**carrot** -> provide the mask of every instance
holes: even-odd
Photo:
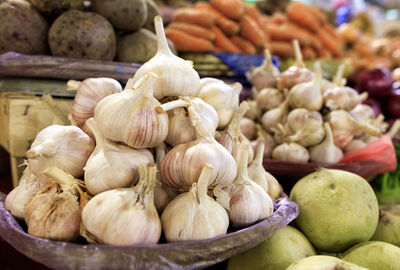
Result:
[[[215,46],[221,48],[223,51],[232,52],[238,53],[241,52],[239,48],[231,42],[219,28],[214,26],[213,28],[212,26],[212,30],[215,34],[215,38],[214,42]]]
[[[327,17],[325,13],[318,9],[314,7],[310,6],[308,6],[310,11],[319,22],[322,25],[326,23],[327,21]]]
[[[320,58],[331,59],[332,57],[332,53],[326,49],[322,48],[316,51],[318,58]]]
[[[245,14],[249,15],[257,24],[257,25],[261,26],[260,13],[255,5],[245,4]]]
[[[266,38],[263,31],[260,28],[257,24],[250,16],[246,15],[244,15],[241,19],[239,23],[241,36],[242,36],[251,42],[258,47],[262,47],[264,46],[266,42]]]
[[[278,55],[283,58],[287,58],[292,57],[294,56],[293,47],[291,42],[279,41],[272,41],[268,43],[268,47],[270,50],[271,54],[275,54]]]
[[[173,22],[168,25],[168,28],[171,28],[180,30],[188,34],[192,35],[196,37],[203,38],[212,41],[215,39],[215,35],[212,31],[200,26],[195,25],[181,22]]]
[[[250,42],[246,40],[241,37],[237,36],[232,36],[231,39],[232,43],[234,43],[243,53],[252,54],[256,54],[257,51],[254,45]]]
[[[320,29],[321,25],[319,21],[310,10],[309,6],[300,2],[291,2],[287,7],[286,9],[286,13],[289,19],[297,24],[306,28],[314,32],[316,32]]]
[[[213,51],[214,47],[212,43],[209,41],[205,39],[192,36],[180,30],[171,28],[166,28],[165,31],[167,38],[171,40],[178,51],[191,52],[204,52]]]
[[[261,14],[260,17],[260,21],[261,25],[265,26],[263,25],[265,25],[273,22],[271,17],[269,16],[268,16]]]
[[[189,23],[206,27],[207,28],[214,26],[215,24],[216,19],[214,15],[209,13],[209,12],[202,10],[197,10],[189,8],[179,8],[173,15],[173,20],[177,22],[182,22]]]
[[[230,35],[234,35],[238,33],[239,31],[239,24],[227,18],[217,10],[214,8],[209,4],[205,2],[199,2],[194,5],[195,9],[200,9],[206,10],[212,13],[216,18],[216,24],[225,34]]]
[[[285,14],[284,14],[280,12],[275,12],[271,18],[272,22],[278,24],[282,24],[288,21],[288,20]]]
[[[305,59],[315,59],[317,55],[317,54],[314,50],[314,49],[310,47],[306,47],[302,49],[302,55],[303,55]]]
[[[269,34],[271,39],[273,40],[280,41],[291,41],[295,39],[299,41],[301,45],[306,46],[307,46],[311,43],[311,39],[307,33],[305,33],[301,30],[299,30],[300,27],[291,23],[285,23],[280,25],[274,24],[273,25],[272,23],[265,26],[266,30]]]
[[[231,19],[238,20],[244,15],[245,11],[244,3],[240,0],[210,0],[210,4],[216,9],[226,16],[227,17]]]
[[[320,40],[324,47],[330,51],[332,53],[339,53],[339,52],[341,49],[341,44],[335,40],[332,36],[330,36],[328,32],[327,32],[323,29],[322,29],[316,33],[316,37]]]

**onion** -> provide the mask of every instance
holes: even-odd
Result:
[[[390,97],[390,98],[387,104],[387,111],[390,117],[393,118],[400,118],[400,89],[395,91],[394,91]]]
[[[367,99],[362,102],[362,103],[370,106],[373,110],[375,114],[375,116],[378,116],[382,111],[381,106],[379,102],[372,98],[367,98]]]
[[[383,68],[377,68],[365,71],[359,76],[357,84],[357,89],[360,93],[366,91],[372,97],[377,98],[389,96],[391,95],[393,81],[391,77],[390,73],[387,69]]]

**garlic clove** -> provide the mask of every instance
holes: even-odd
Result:
[[[308,161],[310,157],[309,153],[307,149],[301,145],[297,143],[284,143],[279,145],[273,150],[272,154],[272,158],[276,160],[294,162],[304,162],[304,163],[308,162]]]
[[[150,166],[142,163],[139,168],[139,182],[135,187],[129,188],[119,188],[106,191],[98,194],[91,199],[83,209],[82,214],[83,234],[91,237],[91,241],[120,246],[125,246],[142,243],[145,244],[158,243],[161,233],[161,223],[156,209],[154,203],[154,186],[156,182],[156,165]]]
[[[158,76],[154,73],[149,73],[134,84],[134,91],[127,89],[121,92],[105,97],[96,105],[94,118],[100,131],[106,138],[116,142],[122,142],[131,147],[140,149],[156,147],[159,144],[164,141],[168,134],[168,114],[160,107],[161,103],[152,96],[153,92],[156,86]]]
[[[231,85],[227,84],[221,80],[216,79],[212,78],[204,78],[200,80],[200,87],[197,96],[202,99],[213,107],[217,111],[219,120],[218,128],[220,129],[224,128],[228,125],[236,111],[238,107],[239,101],[239,96],[243,86],[239,83],[235,83]]]
[[[343,155],[343,151],[338,147],[334,144],[334,141],[331,129],[329,123],[324,123],[325,132],[326,136],[324,140],[321,144],[314,146],[310,148],[310,160],[313,162],[325,163],[330,164],[339,162],[342,159]]]
[[[119,82],[111,78],[88,78],[81,82],[71,80],[67,82],[67,87],[70,89],[77,89],[73,104],[71,113],[73,119],[77,125],[82,126],[85,122],[89,118],[93,117],[95,107],[100,100],[109,95],[120,92],[122,91],[122,87]]]
[[[210,197],[207,194],[208,184],[213,177],[213,168],[207,165],[205,165],[196,184],[194,183],[190,191],[179,195],[167,205],[161,217],[162,226],[167,241],[172,242],[194,240],[200,240],[209,238],[223,234],[226,234],[229,224],[229,219],[226,210]]]
[[[137,171],[140,164],[150,164],[154,163],[154,158],[150,151],[146,149],[134,149],[127,146],[114,143],[106,139],[99,131],[96,123],[92,117],[86,121],[86,123],[95,135],[97,144],[93,152],[89,158],[84,169],[84,177],[87,188],[90,193],[94,195],[104,191],[116,188],[127,187],[134,185],[138,179],[138,173]]]
[[[19,182],[18,186],[15,187],[7,196],[4,203],[5,208],[15,217],[20,219],[24,219],[24,206],[44,187],[40,183],[36,176],[31,173],[28,166],[24,171]]]
[[[284,100],[284,96],[283,92],[277,89],[273,88],[263,88],[265,89],[260,90],[256,98],[257,105],[260,109],[265,111],[270,110],[279,106]]]
[[[272,61],[271,56],[271,55],[268,49],[265,49],[264,53],[265,57],[263,64],[260,66],[253,68],[250,72],[246,73],[246,77],[257,90],[261,90],[261,89],[269,87],[275,87],[280,74],[279,70],[276,68]]]
[[[91,138],[79,128],[74,126],[66,126],[52,125],[39,132],[27,153],[29,167],[31,172],[39,179],[42,185],[48,184],[48,178],[43,172],[48,168],[53,167],[57,167],[75,177],[79,177],[83,175],[83,169],[90,155],[93,151],[95,146]]]
[[[154,97],[160,99],[166,96],[195,96],[199,89],[200,79],[198,73],[193,68],[191,64],[187,61],[174,55],[169,49],[163,26],[163,22],[161,16],[155,16],[154,21],[158,43],[158,49],[156,55],[138,69],[134,75],[132,83],[136,83],[140,78],[151,72],[153,72],[160,76],[155,80]]]

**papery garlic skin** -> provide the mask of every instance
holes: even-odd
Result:
[[[344,152],[347,154],[355,151],[366,146],[368,144],[363,141],[359,139],[354,139],[344,148]]]
[[[289,102],[292,108],[304,108],[308,110],[319,111],[322,107],[323,103],[322,90],[322,86],[321,81],[322,77],[321,74],[317,74],[314,79],[308,82],[299,83],[292,87],[289,92]]]
[[[247,143],[241,143],[239,155],[237,162],[238,168],[238,173],[234,181],[230,190],[230,198],[228,214],[233,226],[238,227],[244,227],[266,218],[273,213],[273,204],[272,200],[266,191],[261,187],[249,178],[247,170],[247,160],[248,158]]]
[[[212,167],[206,165],[202,171],[197,183],[194,183],[190,191],[180,194],[168,204],[161,216],[161,220],[165,236],[168,242],[173,242],[193,240],[200,240],[209,238],[223,234],[226,234],[229,224],[229,218],[226,210],[213,199],[207,195],[207,191],[208,183],[212,177]]]
[[[260,90],[264,88],[271,87],[275,87],[279,78],[280,73],[279,71],[275,66],[272,61],[270,53],[268,49],[266,49],[264,53],[265,57],[263,64],[260,66],[253,68],[250,72],[246,73],[246,77],[257,90]]]
[[[307,163],[310,158],[310,156],[308,150],[304,147],[297,143],[284,143],[279,145],[273,150],[272,154],[272,158],[276,160],[294,162],[302,162]]]
[[[122,91],[122,87],[119,82],[111,78],[89,78],[77,83],[77,92],[75,96],[74,101],[72,105],[72,118],[78,126],[83,125],[87,119],[93,117],[94,113],[94,109],[98,102],[105,97],[112,94],[117,93]],[[74,85],[76,81],[72,81],[68,81],[67,85],[70,86],[74,82]]]
[[[40,183],[36,176],[34,176],[30,171],[28,166],[24,171],[19,182],[18,186],[15,187],[7,196],[4,203],[5,208],[15,217],[20,219],[24,219],[24,206],[44,187]]]
[[[85,183],[89,192],[93,195],[112,189],[117,188],[128,187],[136,184],[138,177],[137,171],[140,164],[150,164],[154,163],[154,158],[150,151],[146,149],[134,149],[127,146],[114,143],[108,140],[101,135],[93,118],[89,118],[86,123],[95,135],[97,144],[93,152],[89,158],[84,169],[85,173],[84,174]]]
[[[257,105],[260,109],[265,111],[278,107],[284,100],[284,96],[283,92],[277,89],[273,88],[265,88],[261,90],[260,91],[256,98]]]
[[[286,121],[287,113],[288,115],[289,105],[289,100],[287,97],[284,102],[279,105],[279,106],[264,113],[261,118],[261,123],[263,127],[266,131],[271,132],[276,128],[279,123],[282,123]]]
[[[93,152],[95,145],[92,139],[78,127],[72,126],[68,126],[52,125],[39,132],[27,153],[29,167],[31,172],[37,177],[38,177],[42,185],[48,184],[48,177],[43,173],[47,168],[56,167],[70,174],[74,177],[79,177],[83,175],[83,169],[91,153]]]
[[[245,117],[254,121],[259,119],[261,116],[261,111],[257,104],[257,101],[255,100],[247,100],[247,102],[249,106],[249,110],[246,112]]]
[[[330,164],[339,162],[342,159],[343,155],[343,151],[338,147],[334,144],[334,141],[331,129],[329,123],[324,123],[325,132],[326,136],[324,140],[321,144],[314,146],[309,149],[310,153],[310,159],[312,162],[325,163]]]
[[[337,86],[332,88],[325,91],[324,96],[324,100],[325,106],[332,110],[336,110],[343,109],[349,111],[353,109],[364,100],[367,98],[367,94],[363,94],[359,95],[357,91],[349,87],[341,86]]]
[[[140,67],[136,72],[133,78],[133,84],[148,73],[153,72],[159,76],[155,83],[154,97],[160,99],[166,96],[195,96],[199,89],[200,79],[198,73],[193,68],[191,64],[187,61],[174,55],[169,48],[165,34],[162,20],[160,16],[156,16],[154,19],[155,27],[158,43],[158,49],[156,55]]]
[[[374,118],[375,120],[375,114],[374,110],[370,106],[363,104],[357,104],[350,112],[350,113],[353,117],[359,121],[367,122],[371,122]]]
[[[220,129],[224,128],[228,125],[237,109],[239,105],[239,95],[242,89],[242,85],[240,83],[236,83],[229,85],[222,81],[214,78],[202,78],[200,82],[199,92],[197,94],[198,97],[202,99],[209,104],[216,110],[218,114],[219,120],[218,128]]]
[[[256,126],[257,132],[257,139],[253,141],[251,141],[251,146],[255,152],[258,145],[259,143],[264,144],[264,158],[269,158],[271,155],[273,149],[275,148],[276,144],[275,140],[272,135],[267,132],[263,129],[261,125],[257,124]]]
[[[148,167],[144,164],[138,168],[140,177],[138,184],[132,188],[120,188],[106,191],[96,195],[87,203],[82,212],[82,221],[84,229],[92,237],[95,242],[121,246],[125,246],[142,243],[147,244],[158,242],[161,234],[161,223],[156,209],[154,205],[154,189],[156,170],[156,165]]]
[[[153,97],[157,76],[155,73],[148,73],[134,86],[134,90],[130,89],[126,89],[120,93],[115,94],[105,97],[96,105],[94,118],[100,131],[104,137],[116,142],[122,142],[131,147],[140,149],[143,148],[150,148],[155,147],[166,139],[168,132],[168,115],[160,106],[160,102]]]
[[[197,140],[183,144],[179,144],[170,150],[161,162],[160,171],[163,179],[166,184],[179,190],[187,190],[191,187],[193,183],[197,181],[205,164],[208,164],[214,168],[212,178],[209,185],[213,187],[217,185],[226,186],[232,183],[236,175],[237,169],[235,160],[229,152],[220,144],[213,137],[207,130],[200,116],[197,114],[195,106],[191,105],[188,108],[189,114],[196,131]]]
[[[245,117],[243,117],[240,121],[240,127],[239,125],[240,131],[246,138],[250,140],[255,138],[257,134],[257,130],[256,125],[254,121]]]

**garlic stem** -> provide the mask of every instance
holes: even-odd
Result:
[[[302,53],[301,53],[299,44],[298,40],[293,40],[293,42],[295,57],[296,61],[295,66],[296,66],[300,68],[305,68],[305,65],[303,61]]]
[[[241,184],[245,182],[246,179],[248,179],[248,174],[247,170],[248,158],[249,153],[248,152],[248,143],[244,141],[240,145],[239,155],[237,164],[238,170],[237,175],[240,177],[236,177],[236,181],[240,180],[239,181],[237,184]]]
[[[44,142],[32,148],[26,152],[26,156],[30,159],[32,159],[41,156],[51,156],[57,153],[56,146],[53,142]]]
[[[390,138],[392,138],[397,134],[400,129],[400,119],[397,119],[392,126],[387,134]]]
[[[324,126],[326,134],[326,139],[330,144],[334,144],[334,139],[333,135],[332,130],[329,123],[325,121]]]
[[[171,101],[167,103],[163,104],[160,107],[166,112],[175,109],[175,108],[186,107],[188,106],[188,101],[182,99],[178,99],[178,100]]]
[[[157,165],[154,165],[150,166],[147,164],[143,164],[139,167],[139,171],[141,166],[145,168],[145,173],[147,170],[147,174],[143,182],[144,182],[146,186],[144,192],[145,194],[144,199],[144,203],[145,207],[150,204],[154,204],[154,188],[156,184],[157,179],[156,178],[157,169]]]
[[[75,178],[71,175],[56,167],[50,167],[43,172],[45,175],[49,177],[56,182],[60,186],[63,191],[66,191],[74,187],[76,183]]]
[[[213,141],[215,140],[213,137],[209,132],[205,126],[205,125],[199,114],[198,114],[194,104],[193,103],[189,101],[188,112],[190,118],[196,134],[196,138],[203,138],[208,139]]]
[[[240,121],[244,116],[247,111],[248,111],[249,107],[248,103],[245,101],[243,101],[239,106],[239,107],[233,117],[233,118],[228,126],[227,131],[227,132],[232,138],[237,139],[238,139],[240,128]]]
[[[138,80],[133,86],[133,90],[134,90],[138,91],[140,96],[142,96],[142,98],[151,97],[153,98],[153,96],[156,80],[159,76],[155,73],[153,72],[149,72]]]
[[[334,78],[333,83],[338,86],[342,86],[343,85],[342,80],[345,68],[345,65],[343,64],[342,63],[339,67],[337,72]]]
[[[364,92],[360,94],[358,100],[359,98],[359,101],[360,103],[364,101],[368,98],[368,93],[366,92]]]
[[[173,55],[170,49],[169,48],[165,33],[162,19],[160,16],[156,16],[154,19],[155,28],[158,42],[158,48],[157,53],[162,53],[168,55]]]
[[[264,152],[265,148],[265,144],[263,143],[258,143],[255,157],[252,163],[252,164],[256,164],[258,166],[262,166],[263,162]]]
[[[197,182],[197,192],[196,197],[199,204],[201,204],[206,196],[207,196],[209,181],[212,177],[212,175],[214,168],[211,166],[207,164],[204,165],[204,166]]]
[[[81,84],[81,81],[73,80],[69,80],[67,83],[67,91],[73,91],[78,89],[80,84]]]

